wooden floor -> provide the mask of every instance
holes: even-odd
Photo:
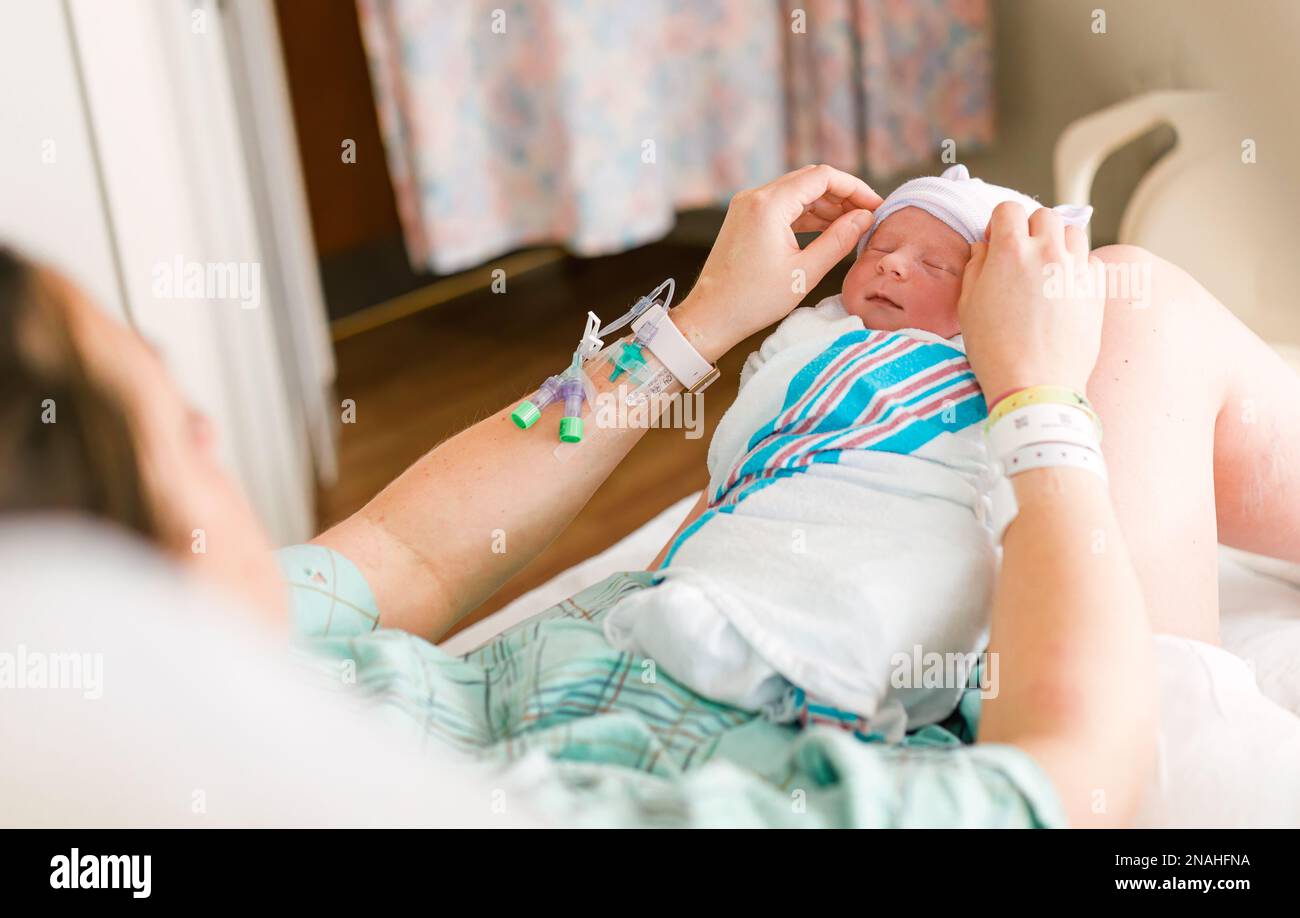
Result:
[[[319,496],[320,526],[324,528],[354,512],[416,459],[448,436],[516,399],[563,366],[580,336],[588,308],[609,322],[668,275],[677,278],[680,299],[698,274],[708,251],[698,246],[663,243],[600,259],[570,259],[507,281],[507,293],[477,292],[336,343],[339,399],[355,399],[357,423],[342,425],[339,482]],[[741,364],[762,339],[756,335],[721,360],[722,377],[705,396],[704,436],[691,440],[680,430],[650,430],[574,521],[551,546],[457,628],[474,622],[567,568],[608,547],[678,499],[703,487],[707,479],[705,460],[714,427],[734,398]],[[804,302],[812,303],[839,290],[847,263],[832,273]]]

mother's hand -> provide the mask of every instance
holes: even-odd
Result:
[[[987,399],[994,400],[1013,390],[1039,384],[1062,385],[1082,394],[1099,355],[1104,304],[1103,265],[1090,256],[1086,234],[1077,226],[1064,226],[1059,215],[1044,207],[1027,216],[1017,203],[1007,202],[996,207],[987,232],[988,242],[972,245],[972,256],[965,269],[958,311],[968,358]]]
[[[739,193],[732,200],[721,229],[694,289],[674,314],[674,320],[706,359],[713,361],[746,337],[785,317],[837,262],[851,251],[873,218],[873,211],[883,199],[860,179],[826,165],[812,165],[787,174],[766,185]],[[801,251],[794,233],[815,231],[821,234]]]

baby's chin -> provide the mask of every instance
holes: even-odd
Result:
[[[859,317],[867,328],[875,330],[890,331],[918,327],[917,323],[909,318],[908,312],[904,309],[867,300],[860,296],[851,299],[844,297],[844,306],[847,313]]]

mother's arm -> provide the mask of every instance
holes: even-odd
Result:
[[[560,460],[555,454],[553,406],[537,431],[521,432],[511,423],[509,406],[432,449],[353,516],[313,540],[339,551],[359,567],[374,592],[382,624],[437,639],[543,550],[568,524],[644,433],[644,428],[607,429],[591,423],[581,449]],[[860,180],[826,166],[809,166],[735,197],[694,290],[672,314],[674,322],[711,363],[736,343],[789,314],[801,297],[792,291],[811,288],[853,248],[881,199]],[[819,231],[817,239],[801,250],[793,233]],[[596,380],[598,392],[612,388],[608,381]],[[556,353],[557,367],[568,356]],[[793,284],[801,271],[805,285]]]
[[[1147,781],[1155,744],[1155,686],[1149,627],[1142,591],[1123,541],[1105,482],[1086,470],[1049,468],[1021,473],[1012,479],[1020,509],[1005,535],[1003,562],[996,587],[989,652],[999,656],[998,694],[984,702],[978,741],[1013,744],[1031,754],[1053,780],[1073,826],[1123,824],[1131,819]],[[1040,383],[1062,384],[1083,393],[1101,346],[1102,298],[1049,299],[1042,290],[1043,267],[1050,264],[1084,267],[1088,262],[1087,238],[1044,208],[1029,218],[1013,203],[995,210],[988,247],[977,244],[964,278],[960,315],[971,364],[985,392],[1000,392]]]

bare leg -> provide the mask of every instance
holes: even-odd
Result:
[[[1102,262],[1128,270],[1132,279],[1149,270],[1150,288],[1144,302],[1130,297],[1109,296],[1100,359],[1089,383],[1089,395],[1105,426],[1104,443],[1116,512],[1143,587],[1153,630],[1218,643],[1216,542],[1300,561],[1300,378],[1187,273],[1135,246],[1110,246],[1096,251]]]

